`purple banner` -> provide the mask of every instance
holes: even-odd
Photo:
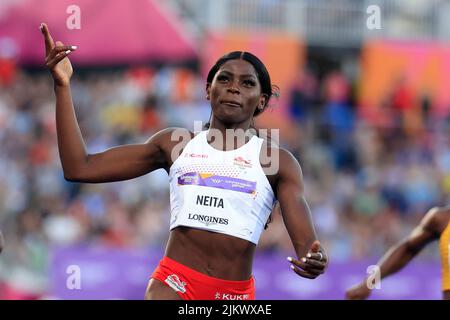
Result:
[[[230,190],[247,193],[251,194],[255,192],[256,188],[256,182],[249,181],[232,177],[213,175],[201,173],[191,172],[190,173],[186,173],[178,177],[178,185],[195,185],[202,186],[211,187]]]
[[[51,277],[52,288],[50,294],[56,298],[64,299],[143,299],[146,287],[151,274],[164,253],[157,250],[125,250],[98,248],[79,248],[61,248],[54,251],[52,264]],[[375,261],[367,262],[331,263],[326,273],[315,280],[303,279],[290,270],[289,265],[284,255],[268,255],[260,254],[255,257],[254,266],[254,273],[256,288],[256,299],[280,300],[325,299],[344,299],[345,290],[362,279],[366,274],[367,267]],[[395,275],[382,281],[380,289],[374,289],[370,299],[441,299],[440,273],[438,261],[430,262],[413,261],[410,265]],[[75,279],[79,275],[79,282]]]

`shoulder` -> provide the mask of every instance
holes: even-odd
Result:
[[[195,134],[189,130],[185,128],[175,127],[169,127],[154,134],[148,141],[157,146],[159,149],[162,155],[164,155],[166,165],[165,167],[167,172],[174,162],[181,154],[186,146],[195,136]]]
[[[303,174],[301,166],[299,162],[295,156],[289,151],[285,149],[280,147],[278,148],[279,158],[279,170],[278,174],[279,178],[285,179],[287,178],[292,179],[298,181],[303,181]]]
[[[427,212],[422,220],[421,225],[422,223],[423,227],[436,234],[440,235],[448,224],[450,220],[450,205],[445,207],[434,207]]]
[[[154,140],[163,141],[173,139],[179,140],[180,137],[184,137],[191,138],[191,140],[194,135],[194,133],[189,130],[185,128],[177,127],[169,127],[159,131],[150,137],[148,141]]]
[[[261,148],[260,157],[260,162],[263,169],[267,175],[274,176],[278,180],[281,178],[293,178],[302,179],[302,170],[298,160],[296,158],[291,152],[284,148],[280,146],[276,143],[268,139],[261,137],[263,140]]]
[[[277,140],[272,138],[265,135],[259,134],[258,137],[259,138],[263,140],[261,148],[265,153],[271,155],[271,154],[278,155],[279,158],[290,162],[299,164],[297,160],[291,152],[284,148],[280,146]]]
[[[176,146],[180,144],[184,146],[194,137],[194,133],[189,130],[185,128],[177,127],[170,127],[162,130],[152,135],[146,142],[145,144],[154,145],[166,151],[171,149]]]

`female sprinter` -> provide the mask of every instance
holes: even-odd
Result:
[[[196,134],[180,128],[168,128],[155,134],[144,143],[115,147],[100,153],[88,154],[77,121],[71,97],[70,81],[73,71],[68,56],[77,47],[66,46],[59,42],[55,44],[46,25],[42,23],[41,30],[45,38],[46,64],[54,78],[56,101],[56,114],[58,146],[65,178],[70,181],[89,183],[101,183],[132,179],[161,168],[165,169],[169,175],[171,208],[170,235],[164,256],[150,278],[145,299],[223,299],[250,300],[255,298],[252,264],[256,246],[274,205],[278,201],[286,227],[298,258],[288,258],[294,273],[306,278],[313,279],[324,272],[328,262],[327,256],[317,240],[309,208],[305,200],[301,168],[296,159],[287,151],[251,133],[252,118],[265,110],[272,93],[272,85],[266,68],[258,58],[248,52],[232,52],[219,59],[209,72],[206,85],[206,96],[211,103],[212,115],[208,129]],[[262,166],[262,153],[277,154],[279,161]],[[243,133],[238,139],[228,137],[230,132]],[[178,139],[187,135],[188,139]]]

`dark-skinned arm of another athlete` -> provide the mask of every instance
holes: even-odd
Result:
[[[281,148],[279,150],[279,167],[276,185],[276,195],[280,205],[281,213],[283,220],[295,250],[297,258],[292,257],[288,257],[292,269],[295,273],[304,278],[313,279],[324,273],[328,263],[328,258],[317,238],[310,210],[305,198],[304,193],[303,175],[300,165],[295,157],[289,152]]]
[[[377,265],[379,268],[379,278],[380,280],[399,271],[405,266],[429,243],[434,240],[438,239],[439,235],[436,231],[436,217],[439,212],[438,208],[434,208],[429,210],[420,223],[407,237],[397,244],[391,247],[378,262]],[[363,281],[348,289],[346,293],[346,299],[357,300],[367,299],[371,293],[371,289],[368,284],[368,279],[364,279]]]

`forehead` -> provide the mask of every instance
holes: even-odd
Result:
[[[252,75],[256,77],[257,79],[257,74],[255,69],[251,63],[245,60],[239,59],[234,59],[226,62],[222,65],[218,71],[227,71],[237,75]]]

